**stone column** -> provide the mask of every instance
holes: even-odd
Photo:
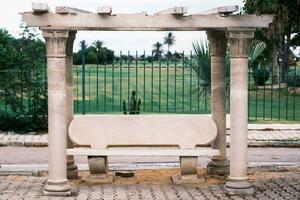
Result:
[[[215,122],[218,130],[218,134],[216,140],[212,143],[212,148],[220,150],[220,156],[214,156],[209,163],[207,167],[208,174],[215,175],[225,175],[229,174],[229,163],[226,156],[226,57],[226,52],[227,42],[226,37],[224,31],[208,31],[207,35],[210,42],[211,68],[211,100],[212,118]]]
[[[43,36],[46,40],[47,52],[48,82],[48,123],[49,145],[49,154],[48,156],[49,172],[47,183],[44,190],[44,195],[70,195],[70,187],[67,182],[66,145],[67,147],[67,119],[66,115],[67,109],[66,102],[67,104],[66,95],[66,70],[67,60],[66,49],[69,32],[64,30],[43,30]]]
[[[250,41],[254,36],[254,29],[228,29],[228,38],[230,46],[230,64],[231,68],[230,89],[231,87],[230,96],[230,172],[229,181],[225,184],[225,188],[229,194],[252,194],[254,191],[251,185],[248,181],[247,172],[247,141],[248,119],[248,48]]]
[[[67,130],[68,130],[69,125],[73,118],[73,80],[72,76],[73,60],[73,46],[76,35],[76,31],[70,31],[66,46],[66,98],[66,104]],[[74,179],[78,178],[78,172],[76,164],[75,166],[74,156],[70,155],[68,156],[67,157],[67,178],[70,179]],[[73,148],[73,144],[69,138],[67,133],[67,148]]]

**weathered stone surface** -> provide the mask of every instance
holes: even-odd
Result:
[[[201,115],[121,115],[87,115],[81,116],[75,116],[69,127],[69,137],[76,145],[86,146],[88,145],[96,149],[105,149],[110,146],[128,146],[132,145],[149,146],[178,146],[182,149],[194,149],[198,145],[210,144],[215,138],[217,134],[217,129],[215,123],[210,117]]]

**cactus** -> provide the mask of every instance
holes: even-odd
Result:
[[[136,96],[136,92],[133,90],[131,94],[131,98],[129,107],[129,112],[128,114],[127,107],[125,99],[123,102],[123,112],[125,115],[129,114],[131,115],[138,114],[140,113],[140,109],[141,101],[139,98],[137,102]]]

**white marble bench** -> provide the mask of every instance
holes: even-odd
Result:
[[[218,150],[205,147],[200,147],[211,143],[217,137],[217,129],[215,123],[210,117],[202,115],[82,115],[74,117],[69,127],[69,136],[76,148],[66,150],[68,155],[79,155],[88,156],[90,170],[92,175],[97,178],[105,178],[110,181],[113,180],[108,176],[107,163],[107,156],[180,156],[181,175],[173,176],[173,181],[177,183],[188,182],[198,182],[204,180],[197,177],[197,157],[203,155],[215,156],[220,154]]]

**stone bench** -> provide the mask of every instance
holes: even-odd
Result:
[[[219,155],[219,150],[208,148],[203,146],[211,143],[217,137],[217,128],[214,122],[210,117],[201,115],[83,115],[79,116],[75,116],[69,127],[69,136],[75,147],[67,150],[67,155],[75,155],[88,156],[88,163],[92,178],[100,179],[106,182],[111,182],[112,178],[108,173],[107,156],[179,156],[180,160],[181,174],[172,177],[174,183],[179,183],[192,182],[196,183],[204,179],[197,176],[197,158],[202,155],[215,156]]]

